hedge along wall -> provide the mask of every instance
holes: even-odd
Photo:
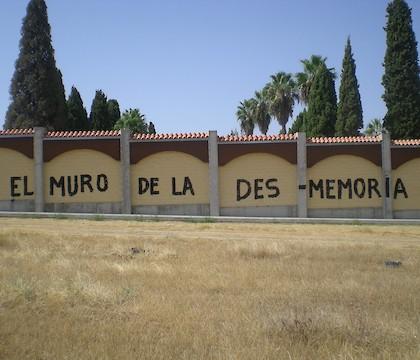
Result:
[[[420,141],[382,141],[380,137],[305,139],[304,134],[254,137],[218,137],[213,131],[210,136],[203,134],[160,135],[153,136],[137,135],[125,138],[118,132],[42,133],[43,129],[38,129],[36,134],[30,130],[0,132],[0,211],[35,211],[114,213],[174,214],[244,216],[290,216],[380,218],[385,217],[420,218]]]

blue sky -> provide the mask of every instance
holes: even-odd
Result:
[[[216,130],[223,135],[238,127],[235,112],[240,100],[253,96],[254,91],[263,87],[271,74],[279,71],[296,72],[301,70],[300,60],[317,53],[328,58],[327,64],[340,73],[346,37],[351,36],[362,100],[365,124],[375,117],[382,117],[386,111],[381,97],[383,90],[381,83],[385,45],[386,0],[253,0],[157,0],[153,1],[133,0],[106,1],[100,0],[47,0],[57,65],[62,71],[67,95],[74,84],[79,90],[89,113],[95,89],[103,89],[109,98],[117,98],[122,109],[139,107],[149,120],[154,122],[158,132],[182,132]],[[27,0],[6,0],[0,15],[2,54],[0,58],[0,127],[9,103],[9,86],[18,52],[21,23],[26,11]],[[420,31],[420,2],[409,0],[413,18],[413,27],[418,39]],[[279,127],[273,122],[268,133],[278,133]],[[300,111],[297,106],[294,116]]]

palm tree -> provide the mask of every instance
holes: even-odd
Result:
[[[271,76],[271,82],[267,84],[264,90],[266,92],[269,103],[269,114],[276,118],[281,127],[281,134],[286,134],[286,125],[289,119],[293,114],[293,109],[295,102],[299,100],[297,86],[292,74],[283,72],[280,72]]]
[[[255,101],[254,118],[258,126],[261,133],[265,135],[267,132],[271,121],[271,117],[269,113],[269,105],[267,97],[267,91],[255,91]]]
[[[374,118],[368,125],[364,131],[365,135],[372,136],[377,136],[381,134],[383,129],[383,125],[381,120],[378,118]]]
[[[246,135],[252,135],[253,133],[256,121],[255,120],[255,116],[256,100],[251,98],[246,100],[242,101],[238,107],[236,114],[237,118],[239,122],[242,133]]]
[[[295,75],[297,84],[299,91],[299,98],[301,102],[306,106],[308,102],[310,89],[314,80],[316,74],[322,65],[326,63],[327,58],[317,55],[313,55],[308,59],[300,60],[303,65],[303,72],[300,72]],[[328,69],[333,73],[335,79],[334,69]]]

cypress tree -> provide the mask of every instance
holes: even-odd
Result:
[[[337,99],[334,82],[334,74],[327,68],[325,64],[322,64],[314,79],[310,92],[308,102],[308,109],[305,118],[305,130],[308,136],[333,136],[335,132],[335,127],[337,115]]]
[[[94,130],[109,130],[109,122],[107,98],[105,94],[101,90],[97,90],[91,106],[90,121],[91,128]]]
[[[384,61],[384,73],[382,81],[385,91],[383,97],[387,107],[387,113],[384,119],[384,126],[391,134],[392,138],[420,138],[420,85],[417,44],[415,36],[412,27],[411,9],[404,0],[394,0],[387,6],[387,24],[385,28],[387,48]]]
[[[15,65],[15,69],[10,88],[11,101],[6,116],[5,128],[27,128],[37,126],[43,126],[49,129],[61,129],[66,122],[66,108],[64,90],[60,73],[56,66],[54,55],[54,50],[51,43],[51,29],[48,21],[47,8],[44,0],[31,0],[27,7],[27,12],[22,25],[19,55]]]
[[[54,129],[59,130],[63,130],[66,128],[68,121],[68,112],[64,86],[62,78],[62,74],[60,70],[57,69],[57,80],[55,84],[53,84],[56,88],[57,114]]]
[[[342,67],[340,88],[339,91],[339,101],[337,111],[337,120],[335,130],[337,136],[354,136],[359,134],[359,129],[363,128],[363,119],[362,106],[360,97],[358,81],[356,75],[356,66],[351,47],[350,38],[348,38],[345,50]]]
[[[116,123],[120,118],[121,116],[120,109],[118,101],[114,99],[110,99],[107,103],[108,115],[108,122],[107,129],[113,129]]]
[[[85,130],[89,129],[89,124],[86,110],[83,105],[83,102],[77,88],[73,86],[71,92],[67,101],[68,117],[68,123],[67,130]]]
[[[299,113],[289,130],[289,134],[293,134],[299,132],[305,131],[305,119],[307,112],[305,108],[301,113]]]

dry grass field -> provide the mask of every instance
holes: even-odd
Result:
[[[371,226],[281,225],[195,223],[0,219],[0,359],[13,359],[300,359],[420,359],[420,227]],[[389,259],[401,260],[403,265],[398,268],[387,268],[383,262]]]

